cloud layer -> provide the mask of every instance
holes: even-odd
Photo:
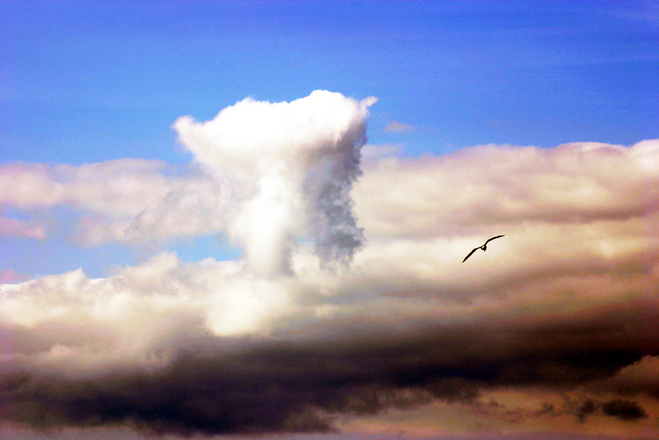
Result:
[[[176,173],[165,163],[129,159],[81,166],[12,164],[0,169],[0,182],[21,183],[21,191],[1,192],[3,206],[27,210],[74,204],[83,214],[77,238],[88,246],[108,240],[143,240],[224,231],[247,250],[245,260],[185,262],[167,251],[137,266],[122,268],[106,278],[90,279],[80,270],[23,281],[10,272],[0,289],[0,415],[4,421],[39,427],[126,425],[147,432],[189,434],[319,431],[335,429],[373,433],[395,429],[419,434],[516,433],[540,429],[587,434],[603,429],[610,434],[656,437],[659,402],[659,140],[647,140],[630,147],[578,142],[547,149],[502,145],[479,146],[432,158],[375,157],[360,169],[360,150],[364,143],[368,100],[360,102],[327,92],[318,92],[292,103],[239,102],[204,124],[185,117],[174,124],[182,143],[194,153],[196,163]],[[506,236],[462,263],[467,252],[496,233]],[[333,260],[351,263],[328,267]]]

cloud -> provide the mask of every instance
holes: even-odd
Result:
[[[117,269],[107,278],[89,279],[81,269],[0,286],[0,419],[21,425],[47,428],[126,426],[148,433],[204,434],[301,432],[362,429],[378,432],[379,423],[411,414],[400,429],[414,428],[417,416],[427,417],[421,433],[458,435],[471,432],[518,432],[536,425],[580,433],[594,432],[604,422],[608,432],[656,433],[659,399],[657,392],[659,239],[659,141],[648,140],[629,147],[584,142],[549,148],[484,145],[437,157],[410,158],[380,157],[360,166],[368,104],[321,91],[288,104],[243,100],[204,124],[185,117],[174,123],[182,144],[194,153],[195,163],[177,173],[161,162],[125,160],[78,167],[18,164],[10,170],[19,181],[34,182],[2,203],[29,209],[72,203],[89,215],[77,227],[89,244],[116,237],[162,237],[224,230],[248,251],[245,260],[184,262],[166,251],[139,265]],[[462,264],[466,252],[498,232],[506,236]],[[464,425],[453,425],[446,414],[459,414],[464,415]],[[146,182],[155,187],[131,191]]]
[[[182,143],[216,179],[231,188],[230,202],[235,208],[230,214],[228,235],[244,248],[248,262],[254,270],[269,274],[288,272],[291,248],[296,238],[309,237],[314,241],[317,254],[324,260],[349,260],[361,241],[361,233],[352,214],[352,201],[349,194],[352,184],[360,174],[360,150],[366,141],[366,119],[368,106],[375,102],[374,97],[358,102],[337,93],[316,91],[307,97],[288,103],[268,103],[247,99],[223,110],[211,121],[199,123],[188,117],[179,118],[173,125]]]
[[[645,355],[637,361],[630,365],[626,366],[618,371],[617,374],[598,386],[607,387],[615,391],[625,393],[641,393],[648,394],[655,397],[659,397],[659,357],[656,355]]]
[[[532,386],[568,390],[577,385],[612,376],[622,366],[633,362],[640,346],[649,342],[640,337],[634,343],[633,324],[638,318],[582,305],[595,316],[576,325],[577,314],[541,325],[524,313],[501,310],[497,313],[476,308],[451,320],[437,316],[411,321],[380,308],[368,310],[351,303],[350,309],[323,316],[301,311],[291,316],[289,307],[280,308],[281,320],[270,321],[270,332],[259,335],[249,328],[250,337],[223,336],[212,333],[212,319],[232,318],[231,300],[185,278],[207,279],[196,265],[179,266],[169,255],[146,267],[130,268],[108,280],[87,280],[78,272],[27,283],[9,292],[16,302],[4,301],[4,340],[17,345],[5,353],[3,365],[4,418],[30,424],[82,426],[125,423],[147,431],[189,433],[269,432],[330,429],[337,414],[357,416],[377,414],[387,408],[407,409],[436,399],[474,406],[482,389],[522,386]],[[633,404],[619,405],[606,401],[583,413],[584,420],[597,409],[602,414],[635,421]],[[220,263],[209,261],[203,264],[225,274],[233,272]],[[27,294],[41,298],[38,310]],[[267,306],[264,315],[273,318],[273,306]],[[251,293],[244,285],[240,287],[241,297]]]
[[[649,417],[644,409],[635,401],[630,401],[625,399],[617,398],[606,401],[602,401],[591,398],[586,398],[577,404],[574,402],[568,402],[568,412],[573,412],[580,422],[584,422],[588,417],[598,414],[608,417],[613,417],[630,422]]]
[[[243,246],[251,269],[273,274],[289,271],[291,250],[298,240],[311,240],[323,262],[349,261],[362,242],[362,230],[357,227],[352,211],[351,188],[360,173],[361,148],[366,142],[366,118],[375,98],[357,101],[337,93],[317,91],[307,97],[290,102],[272,103],[246,99],[221,111],[213,120],[201,124],[190,117],[179,118],[173,125],[183,146],[192,152],[197,162],[178,172],[160,161],[124,159],[80,166],[29,164],[11,164],[0,167],[0,189],[4,189],[0,205],[26,210],[68,206],[82,213],[72,238],[80,245],[93,246],[109,242],[139,242],[185,236],[224,232],[238,245]],[[39,225],[30,226],[13,219],[1,218],[0,233],[45,238],[45,229]]]
[[[637,402],[620,399],[613,399],[602,404],[602,410],[605,415],[619,418],[623,420],[631,421],[648,417],[645,411]]]
[[[362,161],[365,163],[369,163],[374,162],[382,158],[392,156],[396,156],[402,153],[403,149],[404,149],[402,145],[398,144],[386,144],[382,145],[366,145],[361,149],[362,157]]]
[[[3,288],[3,341],[11,345],[3,350],[4,418],[30,424],[81,426],[123,423],[148,431],[186,433],[268,432],[331,429],[338,413],[357,417],[377,414],[387,408],[410,408],[436,400],[477,406],[480,393],[491,388],[531,386],[565,391],[616,375],[620,368],[635,363],[640,349],[659,343],[639,333],[637,325],[659,316],[656,305],[651,309],[605,289],[596,293],[607,299],[570,298],[570,294],[549,287],[530,302],[517,292],[509,292],[513,299],[455,307],[443,305],[434,298],[396,298],[405,289],[384,291],[371,298],[350,291],[374,286],[328,283],[319,272],[259,284],[236,262],[208,261],[182,264],[172,254],[164,254],[143,265],[121,271],[107,279],[88,280],[80,271],[37,279]],[[601,401],[592,412],[622,418],[624,408]],[[52,415],[47,419],[36,417],[44,412]],[[584,409],[584,422],[592,414]],[[324,288],[324,299],[315,293]],[[650,289],[637,302],[653,293]]]
[[[20,274],[15,272],[11,269],[0,270],[0,284],[15,283],[26,281],[30,277],[25,274]]]
[[[407,133],[415,131],[415,127],[408,125],[402,123],[394,120],[385,126],[384,131],[388,132]]]
[[[25,237],[35,239],[43,239],[47,237],[46,227],[44,224],[37,222],[27,222],[12,218],[0,217],[0,236],[12,236]]]
[[[179,184],[176,178],[168,178],[163,174],[168,165],[159,161],[135,159],[121,159],[92,164],[85,164],[78,167],[67,165],[53,165],[20,163],[0,165],[0,206],[31,212],[48,210],[58,206],[68,206],[83,213],[83,220],[78,227],[77,241],[84,245],[93,245],[101,242],[126,240],[126,228],[135,216],[149,206],[155,205]],[[25,236],[36,238],[46,238],[47,230],[45,225],[30,226],[23,222],[4,217],[0,222],[14,227],[0,230],[2,235],[12,235],[12,231],[21,230]]]
[[[368,166],[354,193],[358,215],[368,235],[423,236],[432,236],[449,233],[462,234],[485,225],[528,222],[553,224],[562,223],[585,223],[608,220],[639,218],[655,211],[659,202],[658,192],[653,189],[659,179],[656,160],[657,141],[643,141],[629,148],[607,144],[581,143],[567,144],[551,149],[492,145],[469,148],[449,155],[423,159],[386,158]],[[389,191],[376,191],[385,187]]]

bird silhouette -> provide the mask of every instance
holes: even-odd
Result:
[[[462,262],[464,263],[473,253],[480,249],[484,251],[486,251],[488,243],[493,240],[505,236],[503,235],[498,235],[488,239],[483,245],[475,248],[466,256]]]

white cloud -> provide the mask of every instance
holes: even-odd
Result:
[[[489,231],[500,225],[537,221],[543,223],[577,223],[642,217],[659,204],[659,192],[655,191],[659,178],[652,164],[656,159],[657,141],[645,141],[629,148],[599,144],[569,144],[550,149],[541,149],[533,147],[487,146],[470,148],[445,156],[416,159],[386,158],[367,166],[353,193],[356,203],[356,214],[369,237],[423,237],[461,235],[489,226]]]
[[[401,154],[404,149],[403,145],[399,144],[394,144],[374,145],[370,144],[366,145],[362,148],[362,163],[370,163],[385,157],[393,156],[397,156]]]
[[[0,189],[5,189],[0,204],[26,210],[47,209],[64,204],[80,211],[81,219],[75,228],[73,240],[81,246],[93,246],[109,242],[141,242],[151,240],[161,241],[174,237],[226,232],[237,245],[244,247],[249,264],[267,273],[288,272],[290,253],[297,239],[311,239],[324,262],[348,261],[363,239],[352,214],[351,188],[360,173],[360,149],[365,144],[367,108],[375,102],[374,98],[357,101],[337,93],[315,91],[310,96],[288,103],[259,102],[247,99],[225,109],[209,122],[199,123],[188,117],[179,118],[174,125],[184,146],[192,152],[203,171],[191,166],[183,172],[174,173],[162,161],[123,159],[75,167],[66,165],[12,164],[0,168]],[[46,228],[40,225],[30,226],[5,217],[0,233],[45,238]]]
[[[360,173],[360,149],[365,143],[367,108],[376,101],[371,98],[359,102],[337,93],[316,91],[307,97],[290,102],[274,103],[260,102],[247,99],[223,110],[211,121],[199,123],[188,117],[179,118],[174,124],[182,143],[209,172],[228,189],[230,209],[227,213],[228,235],[245,249],[246,259],[253,269],[267,275],[290,271],[290,253],[296,238],[310,237],[316,245],[316,250],[323,260],[348,260],[361,242],[361,232],[356,226],[351,210],[350,188]]]
[[[0,204],[4,205],[8,204],[23,208],[47,206],[52,206],[61,202],[64,190],[62,184],[55,181],[53,174],[53,168],[44,164],[28,164],[18,163],[0,165]]]
[[[0,166],[0,206],[7,206],[29,211],[34,210],[41,211],[64,205],[81,211],[87,215],[83,224],[78,227],[89,232],[90,237],[82,237],[80,241],[87,244],[94,244],[100,241],[124,239],[125,231],[124,225],[147,207],[158,204],[177,184],[177,179],[164,176],[163,172],[167,165],[161,161],[133,159],[122,159],[75,167],[68,165],[25,164],[21,163]],[[45,225],[38,225],[38,229],[25,227],[23,223],[22,236],[45,238],[47,233]],[[5,224],[12,219],[2,218]]]

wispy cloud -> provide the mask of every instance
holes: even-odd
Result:
[[[13,283],[17,283],[25,281],[29,279],[29,275],[17,273],[11,269],[5,269],[0,271],[0,284]]]
[[[415,131],[415,127],[402,123],[398,121],[394,120],[385,126],[384,131],[386,132],[407,133]]]
[[[16,236],[37,239],[43,239],[47,237],[46,225],[40,222],[28,221],[22,221],[17,219],[4,217],[0,217],[0,236]]]
[[[375,145],[369,144],[364,146],[361,150],[362,160],[363,163],[370,163],[385,157],[388,157],[400,155],[404,151],[404,146],[401,144],[391,144]]]

